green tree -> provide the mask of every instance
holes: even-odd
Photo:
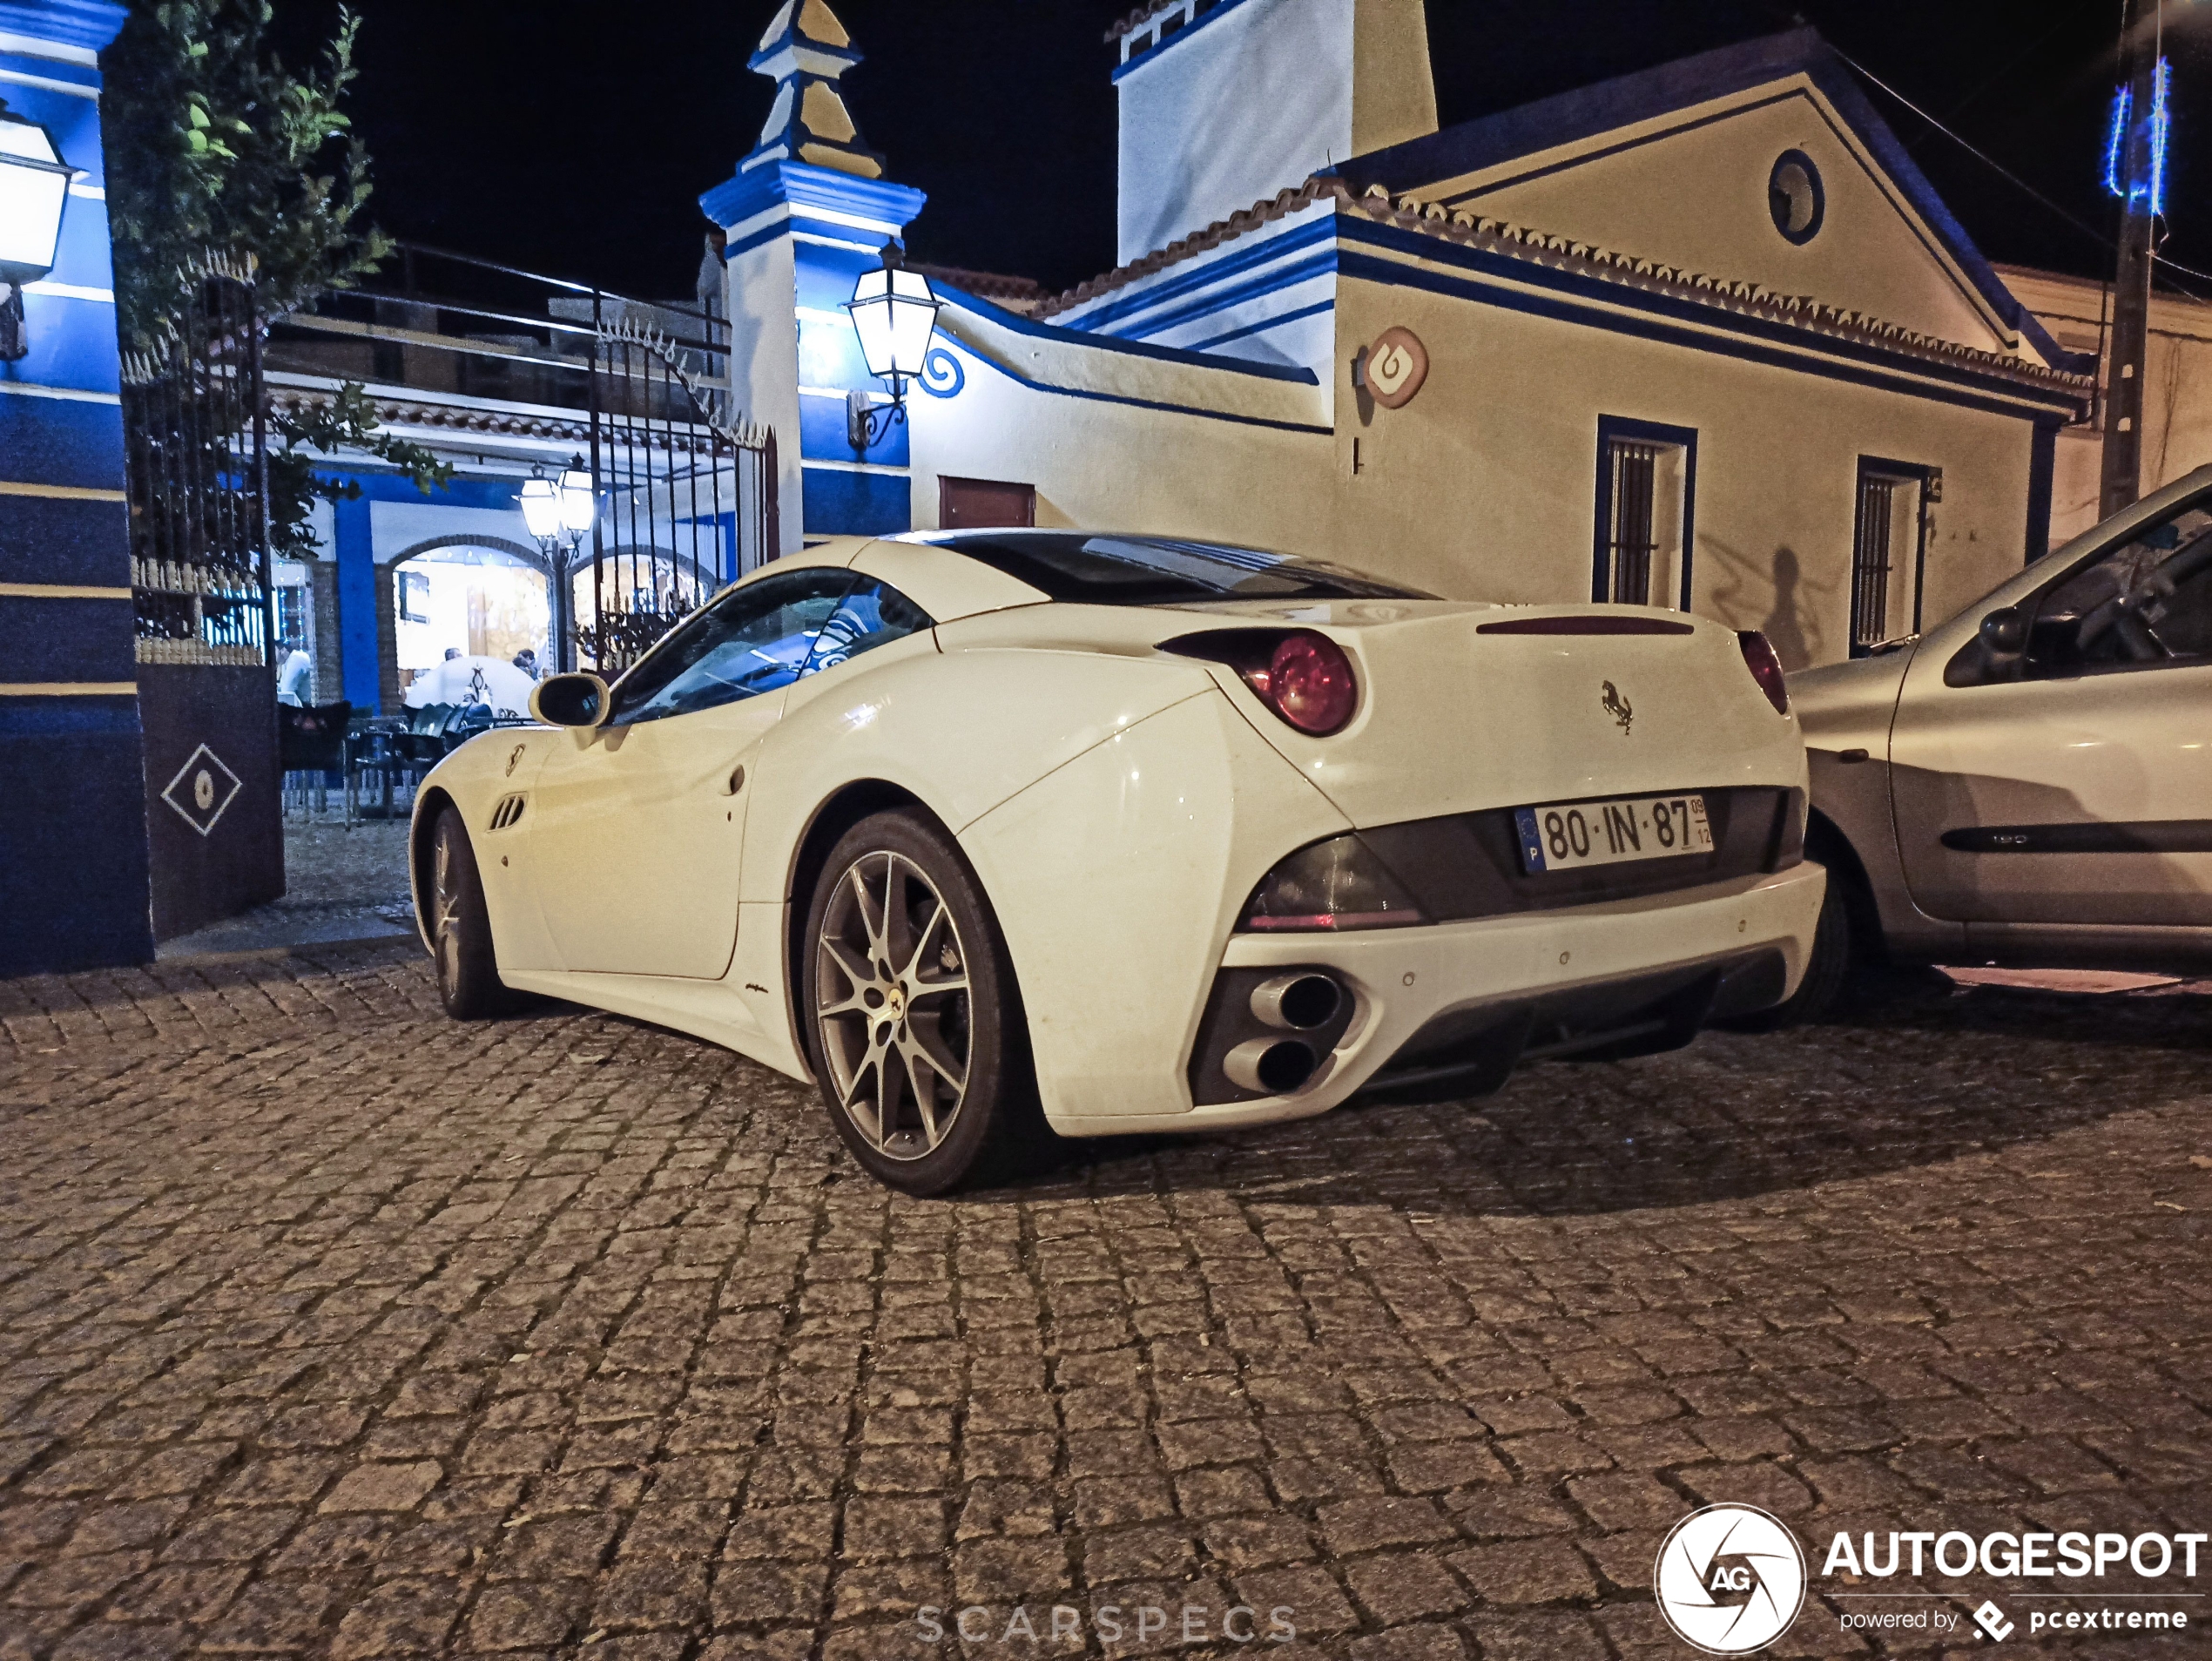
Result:
[[[355,500],[361,493],[358,483],[334,480],[317,471],[318,462],[327,463],[342,447],[372,455],[402,471],[425,495],[451,481],[454,469],[422,446],[379,431],[373,404],[360,382],[346,382],[327,404],[304,402],[294,408],[273,408],[269,427],[277,442],[267,452],[271,553],[278,558],[310,559],[318,554],[310,517],[316,500]]]
[[[340,103],[357,73],[352,60],[360,20],[345,10],[319,63],[305,75],[289,71],[264,40],[273,12],[263,0],[138,0],[108,57],[104,113],[120,327],[126,344],[143,350],[158,345],[168,317],[208,253],[253,260],[264,313],[282,313],[320,290],[347,286],[389,254],[391,245],[363,216],[370,189],[368,157]]]
[[[393,244],[364,217],[370,190],[368,158],[340,105],[357,73],[352,59],[360,19],[341,8],[335,32],[314,69],[302,75],[288,71],[264,38],[273,15],[266,0],[137,0],[107,58],[104,114],[119,329],[127,348],[158,353],[178,307],[204,278],[211,256],[253,269],[257,307],[264,318],[293,310],[323,291],[348,287],[388,258]],[[343,449],[367,453],[399,469],[426,493],[450,479],[452,469],[425,448],[381,434],[363,387],[348,381],[330,402],[269,411],[270,549],[280,557],[308,558],[317,552],[310,519],[314,501],[357,497],[360,490],[316,470]]]

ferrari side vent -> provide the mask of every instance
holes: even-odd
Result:
[[[509,827],[520,820],[523,814],[526,805],[526,797],[522,794],[512,794],[502,799],[496,807],[490,820],[489,830],[497,831]]]

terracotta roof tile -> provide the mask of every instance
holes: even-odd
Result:
[[[1316,175],[1305,182],[1047,300],[1033,315],[1047,320],[1317,203],[1464,246],[1744,315],[1756,316],[1814,334],[1899,350],[1933,361],[1966,365],[2085,399],[2094,391],[2094,378],[2046,368],[2026,359],[1950,341],[1864,314],[1829,305],[1812,296],[1780,294],[1758,285],[1722,279],[1407,196],[1393,199],[1379,184],[1357,198],[1340,178]]]

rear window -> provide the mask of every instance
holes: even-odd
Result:
[[[1236,546],[1156,537],[1022,531],[1005,531],[932,539],[1063,601],[1099,604],[1145,605],[1238,599],[1274,600],[1433,598],[1330,563]]]

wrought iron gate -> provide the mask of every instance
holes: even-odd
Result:
[[[459,424],[451,449],[468,449],[467,431],[519,436],[569,449],[592,476],[597,507],[593,526],[573,547],[542,544],[553,600],[554,630],[561,658],[617,673],[706,597],[779,551],[775,435],[735,412],[727,392],[731,327],[711,304],[646,300],[416,244],[405,244],[381,280],[320,298],[272,326],[268,360],[275,396],[316,395],[307,384],[361,381],[388,422],[416,427]]]
[[[727,326],[706,313],[685,314],[672,334],[661,320],[630,313],[610,319],[595,296],[591,469],[603,507],[592,531],[593,622],[575,631],[579,649],[602,673],[618,672],[723,584],[773,557],[778,550],[775,441],[772,430],[733,416],[726,393],[712,383],[727,371]]]
[[[144,733],[154,938],[165,941],[283,894],[268,558],[268,504],[260,328],[251,269],[218,261],[205,267],[180,303],[158,348],[125,354],[121,388],[141,720]]]

